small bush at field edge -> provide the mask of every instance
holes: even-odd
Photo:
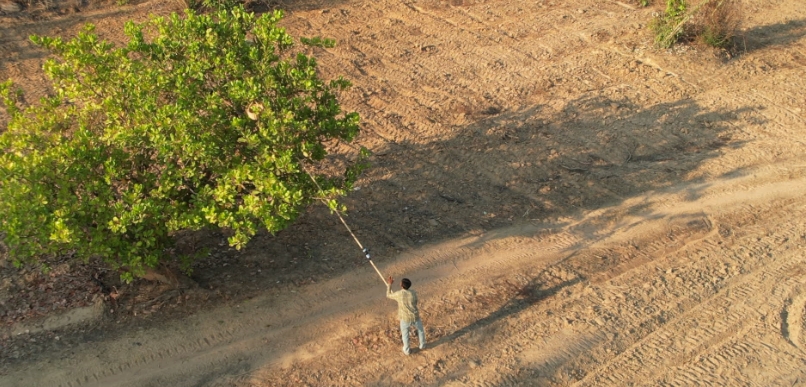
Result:
[[[739,30],[741,19],[741,8],[738,0],[705,0],[693,7],[689,7],[686,0],[667,0],[665,11],[653,19],[649,26],[653,32],[656,45],[661,48],[668,48],[683,39],[691,41],[697,39],[710,46],[718,48],[729,48]]]

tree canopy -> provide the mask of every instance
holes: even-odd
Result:
[[[52,94],[29,106],[23,106],[21,94],[9,80],[0,86],[9,122],[0,139],[0,231],[15,264],[68,253],[82,259],[101,257],[129,280],[163,260],[176,232],[216,227],[228,231],[230,245],[241,249],[262,226],[271,233],[284,229],[315,199],[326,199],[333,211],[339,209],[334,199],[346,194],[364,166],[365,149],[352,161],[340,164],[342,176],[322,175],[311,177],[305,171],[325,161],[327,140],[352,141],[360,130],[358,113],[342,111],[336,95],[351,84],[341,77],[326,82],[318,76],[316,59],[295,51],[293,38],[277,24],[283,15],[279,12],[256,15],[239,6],[200,15],[190,10],[141,24],[128,22],[124,28],[129,42],[120,48],[99,38],[90,24],[72,40],[32,35],[32,41],[53,53],[42,68],[53,83]],[[305,45],[332,46],[331,39],[301,39]]]

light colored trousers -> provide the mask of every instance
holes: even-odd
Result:
[[[410,354],[409,330],[410,326],[414,325],[417,329],[419,342],[419,348],[424,350],[426,341],[425,340],[425,334],[423,325],[421,320],[417,319],[416,321],[412,323],[401,320],[400,323],[400,327],[402,336],[403,346],[403,351],[406,355]]]

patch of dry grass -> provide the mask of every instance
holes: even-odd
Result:
[[[704,2],[699,11],[692,20],[694,27],[694,31],[701,41],[710,46],[720,48],[728,48],[733,45],[734,39],[736,37],[741,26],[742,14],[741,3],[737,0],[713,0]]]
[[[655,43],[662,48],[668,48],[682,40],[694,41],[699,40],[710,46],[720,48],[728,48],[732,45],[741,25],[742,15],[741,3],[737,0],[704,0],[692,8],[685,0],[668,0],[665,11],[656,17],[650,25],[655,35]]]

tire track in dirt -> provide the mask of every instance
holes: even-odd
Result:
[[[731,106],[742,106],[737,112],[747,125],[738,126],[731,121],[729,133],[732,138],[728,143],[742,141],[753,145],[744,146],[736,152],[724,152],[725,156],[710,160],[709,169],[727,171],[738,166],[749,166],[773,162],[789,156],[790,151],[784,145],[791,142],[803,144],[801,137],[796,134],[806,121],[796,90],[802,90],[804,86],[802,81],[804,77],[803,66],[797,63],[797,59],[791,55],[764,56],[759,52],[751,52],[742,60],[720,69],[718,73],[700,81],[700,85],[709,91],[700,97],[708,105]],[[725,83],[720,81],[726,77],[735,77],[746,68],[755,69],[759,62],[764,63],[770,59],[777,63],[765,65],[775,67],[776,73],[774,77],[747,76],[740,82]],[[795,48],[787,45],[780,48],[784,53],[794,52]],[[694,66],[692,70],[697,71],[698,67]],[[710,164],[719,166],[714,168]]]
[[[421,91],[414,92],[411,84],[399,83],[389,84],[390,80],[401,78],[392,75],[409,72],[415,67],[418,79],[411,78],[413,85],[442,83],[449,87],[445,90],[454,96],[487,94],[486,90],[513,89],[519,92],[536,90],[537,81],[543,78],[544,70],[540,62],[526,51],[522,52],[496,49],[500,45],[489,36],[490,31],[473,31],[460,27],[472,16],[477,23],[486,23],[463,8],[450,8],[431,11],[413,4],[404,5],[385,3],[371,4],[369,14],[382,14],[390,8],[394,11],[388,13],[401,44],[392,48],[379,45],[380,40],[363,38],[367,31],[355,36],[348,24],[336,26],[334,35],[351,36],[344,44],[354,48],[348,52],[372,63],[374,58],[383,58],[380,63],[363,66],[362,82],[369,78],[369,84],[356,84],[361,89],[383,87],[383,81],[396,95],[381,96],[376,94],[367,99],[369,109],[361,109],[361,113],[368,121],[377,123],[373,130],[387,140],[404,141],[422,141],[420,134],[432,132],[434,119],[427,116],[449,117],[452,113],[445,109],[451,105],[462,107],[478,105],[479,101],[464,97],[454,97],[446,101],[441,96],[429,96]],[[444,53],[439,50],[436,55],[422,55],[417,52],[403,59],[389,55],[393,52],[397,53],[399,47],[421,48],[431,38],[418,35],[413,37],[405,33],[405,29],[420,25],[419,30],[439,28],[439,23],[444,23],[447,18],[448,24],[461,26],[455,29],[456,38],[448,42],[459,46]],[[590,44],[579,39],[562,35],[544,34],[542,40],[556,47],[564,47]],[[497,58],[512,68],[495,70],[484,64],[491,59]],[[498,104],[513,98],[499,90],[495,99]],[[567,11],[560,9],[551,8],[548,14],[540,17],[552,18]],[[372,20],[370,31],[384,32],[380,21]],[[399,110],[410,104],[398,102],[416,100],[419,107],[412,110]],[[313,29],[323,29],[325,26],[318,16],[311,24]],[[452,76],[446,83],[443,77],[446,68]],[[495,44],[472,44],[486,39]],[[461,89],[456,91],[450,85],[458,85]],[[539,31],[525,37],[537,37]],[[446,43],[439,41],[437,48]],[[429,16],[423,21],[423,15]]]
[[[792,268],[803,264],[803,260],[793,259],[787,253],[787,257],[772,262],[768,262],[759,270],[737,284],[732,284],[721,290],[716,296],[698,304],[673,321],[663,325],[661,329],[654,331],[648,336],[638,341],[606,365],[587,375],[578,385],[622,385],[633,382],[640,383],[658,372],[657,370],[669,367],[671,362],[687,359],[697,355],[697,348],[709,348],[731,336],[739,335],[753,327],[747,325],[746,315],[758,315],[760,307],[765,305],[760,302],[767,301],[761,290],[773,288],[779,281],[787,280],[787,275]],[[774,251],[764,251],[766,247],[775,242],[760,237],[762,230],[757,234],[753,234],[747,242],[758,245],[750,249],[768,256],[784,250],[778,245]],[[791,230],[783,239],[796,238],[805,225],[800,224],[800,228]],[[685,335],[684,342],[670,340],[677,335]],[[705,256],[714,256],[717,252],[705,253]],[[658,309],[670,310],[662,305]],[[790,278],[787,282],[798,282]],[[803,215],[802,210],[797,213]],[[722,314],[727,310],[728,314]]]
[[[573,359],[598,347],[605,343],[616,331],[594,330],[584,328],[566,333],[564,329],[551,333],[558,328],[554,318],[546,319],[541,312],[524,315],[520,320],[524,322],[523,326],[510,327],[512,331],[521,333],[507,339],[504,344],[495,346],[492,350],[496,352],[511,353],[518,353],[523,352],[522,358],[528,358],[529,363],[538,364],[538,373],[543,374],[561,366]],[[504,373],[500,377],[489,379],[484,383],[504,386],[515,385],[512,381],[517,377]],[[579,298],[573,296],[565,303],[574,303],[573,298]],[[585,309],[582,305],[575,305],[575,309]],[[554,305],[556,309],[565,309],[565,307]],[[543,341],[544,345],[534,344]],[[544,338],[547,334],[549,341]],[[576,300],[577,304],[582,303]],[[486,385],[482,383],[478,385]]]
[[[566,347],[554,351],[551,346],[545,347],[538,346],[528,350],[521,356],[529,362],[536,365],[540,373],[549,373],[576,358],[592,351],[605,344],[621,330],[625,328],[619,324],[608,328],[595,328],[604,324],[600,317],[605,317],[609,313],[605,308],[598,313],[599,319],[595,315],[589,318],[585,326],[581,327],[578,332],[568,337],[563,338],[561,333],[558,345]],[[611,299],[618,294],[624,293],[621,286],[603,286],[589,285],[588,289],[583,292],[589,296],[582,296],[561,309],[584,310],[602,305],[604,300]],[[637,327],[643,325],[645,321],[650,321],[655,317],[654,313],[648,316],[640,311],[645,307],[637,305],[636,313],[620,310],[621,314],[632,315],[641,322],[635,322],[631,325]],[[539,335],[542,330],[546,334],[545,329],[537,328],[531,331],[523,338],[515,340],[515,342],[525,343],[541,341],[534,334]],[[654,269],[654,264],[649,269],[642,267],[642,265],[634,264],[630,272],[633,276],[642,277],[640,273]],[[663,310],[668,310],[670,305],[660,304],[656,309]],[[674,299],[668,304],[675,305],[680,303],[680,299]],[[652,262],[656,263],[666,254],[662,254]],[[584,337],[577,342],[571,336]],[[628,280],[621,280],[634,288]],[[536,358],[529,358],[534,354],[541,354]],[[552,360],[543,360],[542,357],[548,357]],[[657,298],[653,303],[658,303]],[[618,276],[612,279],[617,280]]]
[[[792,291],[785,301],[781,313],[781,333],[784,338],[796,347],[805,350],[806,340],[802,337],[804,325],[804,311],[806,311],[806,286],[799,286]]]
[[[598,386],[613,385],[620,385],[645,382],[661,370],[675,366],[683,360],[696,356],[701,352],[733,337],[743,337],[756,321],[748,316],[759,316],[758,305],[747,300],[759,302],[752,297],[774,286],[775,281],[783,279],[786,271],[803,262],[789,262],[773,270],[755,274],[750,280],[725,290],[716,297],[706,301],[687,311],[675,321],[664,324],[663,328],[653,331],[650,336],[643,338],[604,367],[592,373],[576,385],[581,386],[594,385]],[[680,377],[687,378],[685,373]],[[768,276],[774,277],[771,281]],[[748,326],[748,320],[752,321]]]
[[[538,346],[526,352],[539,353],[544,359],[545,364],[539,367],[540,370],[547,371],[567,362],[583,353],[589,352],[596,346],[594,343],[604,342],[606,338],[625,330],[624,326],[615,325],[612,330],[580,331],[578,334],[587,338],[576,343],[562,339],[559,341],[571,346],[561,350],[552,350],[551,345],[544,347]],[[539,332],[548,333],[544,322],[537,321],[532,329],[526,330],[524,334],[511,341],[515,343],[532,343],[541,341],[533,333]],[[680,298],[674,298],[667,304],[656,305],[658,310],[662,311],[675,310],[674,305],[683,304]],[[655,349],[663,348],[662,343],[669,337],[670,331],[660,335],[658,341],[653,342],[655,347],[649,346]],[[651,321],[654,316],[647,316],[642,313],[631,313],[620,311],[621,315],[633,315],[636,319],[647,318],[643,321]],[[688,285],[685,290],[693,290],[687,297],[694,297],[695,301],[699,294],[708,293],[705,289],[694,289]],[[709,255],[718,256],[718,244],[710,242],[706,247],[713,250]],[[704,238],[698,238],[685,245],[695,245],[688,248],[699,250],[699,245]],[[631,271],[632,276],[641,278],[644,271],[654,271],[649,269]],[[597,298],[589,301],[587,305],[601,305],[601,299]],[[740,320],[741,314],[732,314],[733,322]],[[696,308],[704,304],[697,302],[688,302]],[[643,322],[634,322],[632,325],[637,327],[643,325]],[[733,293],[737,295],[748,295],[747,291]],[[688,257],[678,257],[677,261],[686,261]],[[585,310],[585,306],[580,305],[574,310]],[[531,360],[540,364],[541,358]],[[696,273],[700,269],[692,268],[692,272]],[[708,233],[709,238],[714,237],[713,233]],[[628,282],[624,282],[630,287],[635,287]],[[652,304],[657,304],[659,300],[655,299]],[[728,328],[720,326],[725,332]],[[609,298],[605,294],[602,298]],[[650,371],[647,375],[653,375]],[[545,360],[550,357],[551,361]],[[622,282],[629,280],[625,278]],[[711,316],[718,319],[718,316]]]
[[[743,380],[736,375],[746,376],[742,371],[747,363],[761,363],[769,359],[779,359],[764,367],[772,369],[774,375],[786,375],[802,368],[802,361],[792,356],[787,356],[785,348],[774,348],[765,344],[762,338],[771,338],[773,332],[769,324],[763,322],[765,318],[772,316],[782,308],[783,298],[794,288],[800,288],[806,280],[803,256],[795,257],[803,252],[788,251],[781,260],[792,259],[791,265],[780,270],[767,280],[773,283],[774,290],[769,295],[756,293],[747,294],[745,303],[754,311],[753,315],[762,317],[761,319],[737,318],[733,328],[737,329],[723,342],[709,343],[700,343],[697,348],[702,350],[687,357],[695,361],[706,362],[708,366],[692,366],[690,361],[683,367],[675,367],[665,375],[657,378],[657,381],[665,381],[672,385],[679,385],[689,380],[713,380],[721,384],[741,382],[750,384],[751,380]],[[723,376],[727,370],[732,370],[730,379]],[[801,274],[793,276],[793,269]]]
[[[468,41],[466,45],[470,49],[460,50],[450,50],[451,55],[457,55],[461,51],[463,55],[458,56],[455,60],[446,62],[437,58],[445,59],[443,54],[433,57],[429,55],[413,55],[414,63],[409,60],[401,62],[395,60],[383,63],[383,67],[388,68],[383,74],[372,75],[374,79],[390,79],[389,75],[398,71],[403,71],[411,68],[413,64],[416,69],[432,72],[432,79],[439,80],[445,67],[452,69],[451,74],[457,73],[455,64],[459,64],[463,67],[468,66],[476,66],[476,71],[457,78],[452,82],[461,82],[461,86],[469,90],[476,95],[482,94],[485,89],[496,88],[483,86],[491,82],[495,85],[519,85],[532,78],[528,71],[540,64],[534,58],[525,53],[521,53],[506,60],[507,62],[520,63],[525,63],[517,68],[528,72],[522,73],[515,71],[492,71],[486,66],[472,65],[476,63],[486,63],[485,58],[508,58],[515,54],[510,50],[491,52],[498,45],[481,46],[471,43],[475,40],[484,39],[481,35],[467,36],[468,31],[460,28],[457,32],[459,41]],[[408,15],[401,10],[393,13],[395,19],[410,25],[422,24],[422,14],[429,16],[437,23],[446,21],[443,12],[438,13],[431,12],[420,7],[409,5],[409,8],[415,15]],[[368,57],[375,57],[389,51],[387,47],[371,47],[361,46],[369,42],[351,38],[347,44],[357,47],[356,51]],[[402,104],[385,103],[381,105],[373,103],[373,108],[393,111]],[[417,41],[407,40],[404,33],[402,45],[409,46],[416,45]],[[404,117],[412,117],[412,112],[403,111],[395,113]],[[402,92],[409,89],[406,84],[394,89]],[[408,95],[403,92],[402,96],[408,98],[412,95],[422,97],[420,92]],[[435,106],[439,101],[422,104],[428,107]],[[533,86],[516,86],[515,89],[531,89]],[[465,56],[477,52],[474,59]],[[408,20],[419,20],[419,23],[409,23]],[[562,41],[556,44],[563,45]],[[451,93],[455,95],[460,93]]]

